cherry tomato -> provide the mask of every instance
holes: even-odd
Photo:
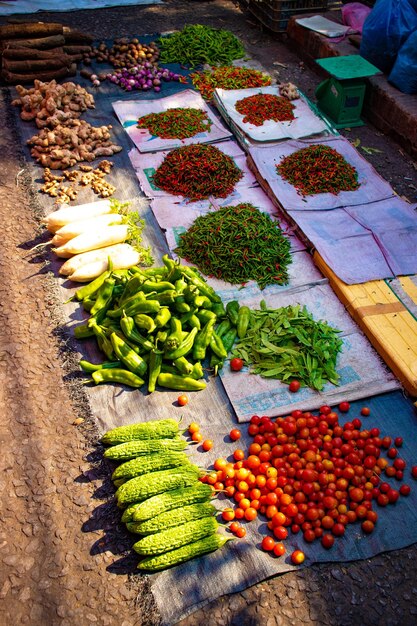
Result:
[[[403,441],[402,437],[397,437],[394,439],[394,443],[396,447],[401,447],[403,445]]]
[[[417,466],[413,466],[411,469],[411,474],[413,478],[417,480]]]
[[[193,422],[189,425],[188,430],[188,431],[191,435],[195,433],[200,431],[200,427],[198,423]]]
[[[177,401],[178,405],[181,406],[185,406],[188,402],[188,398],[186,394],[181,394],[183,395],[178,396]]]
[[[293,564],[299,565],[303,563],[305,559],[305,555],[303,551],[299,550],[295,550],[291,555],[291,560]]]
[[[233,509],[231,508],[227,508],[222,511],[222,517],[224,521],[232,521],[235,517],[235,513]]]
[[[276,542],[275,541],[271,536],[265,536],[262,541],[261,545],[263,550],[266,551],[273,551]]]
[[[365,416],[369,416],[371,411],[370,412],[370,408],[366,407],[362,407],[361,411],[361,415]]]
[[[197,431],[193,433],[191,438],[193,442],[194,441],[200,443],[203,439],[203,435],[198,431]]]
[[[246,529],[242,527],[240,527],[235,531],[235,535],[239,538],[241,538],[245,537],[246,533]]]
[[[232,371],[239,371],[243,368],[244,364],[244,362],[242,359],[235,357],[236,358],[232,358],[230,362],[230,367]]]
[[[399,489],[400,494],[403,496],[407,496],[410,494],[411,490],[411,489],[407,484],[403,484]]]
[[[301,386],[301,385],[299,381],[297,380],[292,380],[289,385],[289,391],[293,393],[298,392]]]
[[[212,449],[213,445],[213,441],[211,440],[204,440],[202,443],[202,447],[204,451],[208,451]]]
[[[275,556],[282,556],[286,551],[284,544],[281,542],[277,542],[274,547],[273,552]]]
[[[334,544],[335,539],[333,534],[327,533],[322,535],[321,542],[322,546],[326,549],[330,549]]]
[[[340,411],[344,413],[349,411],[350,407],[350,406],[349,402],[345,401],[339,404],[339,411]]]
[[[236,533],[236,532],[240,526],[238,522],[234,521],[229,526],[229,528],[232,533]]]
[[[241,436],[241,431],[238,429],[232,429],[229,434],[231,440],[233,441],[237,441]]]
[[[361,525],[362,530],[367,534],[369,534],[373,532],[375,526],[373,522],[372,521],[367,519],[362,522]]]

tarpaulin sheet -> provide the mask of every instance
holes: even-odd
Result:
[[[148,198],[159,197],[171,197],[173,200],[182,199],[182,196],[175,196],[155,186],[152,181],[152,177],[159,166],[160,166],[169,152],[163,151],[147,154],[142,154],[134,147],[129,153],[130,160],[139,180],[141,188]],[[238,168],[243,172],[243,176],[234,187],[239,189],[258,186],[255,176],[248,168],[245,155],[235,141],[227,140],[215,145],[219,150],[232,158]]]
[[[0,0],[0,16],[19,14],[35,13],[41,11],[63,12],[68,11],[76,11],[90,9],[96,9],[121,6],[143,5],[158,4],[163,0],[60,0],[58,3],[57,0],[9,0],[6,2]]]
[[[226,128],[219,117],[203,99],[198,92],[188,89],[162,98],[144,101],[139,98],[114,102],[113,107],[120,122],[140,152],[151,152],[171,149],[194,143],[211,143],[232,137],[232,132]],[[165,139],[151,134],[147,128],[138,128],[138,119],[152,113],[160,113],[175,108],[190,108],[199,109],[205,112],[212,125],[207,131],[201,132],[191,137],[182,139],[169,138]]]
[[[248,151],[260,176],[270,188],[280,204],[286,211],[293,210],[326,210],[349,206],[361,205],[393,197],[394,193],[390,185],[375,170],[370,163],[360,155],[347,139],[339,136],[324,138],[318,141],[311,138],[296,141],[288,140],[272,146],[250,147]],[[295,187],[280,176],[276,168],[285,157],[313,144],[325,145],[335,150],[344,157],[349,164],[356,168],[358,175],[359,189],[352,191],[342,191],[337,194],[325,193],[304,196],[299,193]]]
[[[214,99],[227,122],[230,118],[251,140],[261,142],[273,142],[288,138],[296,139],[308,136],[326,132],[329,128],[322,118],[315,114],[303,96],[290,102],[294,107],[293,113],[294,120],[278,122],[271,120],[267,120],[260,126],[244,121],[245,116],[236,111],[236,103],[245,98],[258,94],[267,94],[280,96],[278,86],[268,86],[266,87],[232,90],[215,89]]]
[[[288,211],[288,213],[336,275],[347,284],[355,284],[375,280],[417,273],[417,205],[410,205],[397,196],[370,204],[342,208],[329,211]]]

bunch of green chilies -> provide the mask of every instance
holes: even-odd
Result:
[[[233,60],[242,58],[245,54],[244,46],[235,35],[226,29],[218,29],[198,24],[187,25],[180,31],[159,39],[158,43],[160,51],[160,61],[164,63],[178,63],[187,64],[192,67],[206,63],[211,65],[226,64],[231,64]]]
[[[341,191],[352,191],[359,188],[357,170],[352,166],[335,150],[326,145],[316,144],[299,150],[284,158],[276,168],[280,176],[290,183],[303,195],[310,195],[322,193],[328,193],[337,194]]]
[[[272,94],[266,94],[260,93],[238,100],[234,106],[237,112],[244,116],[243,122],[252,124],[256,126],[261,126],[265,121],[270,120],[277,122],[290,121],[294,119],[293,109],[295,108],[293,104],[283,97]]]
[[[158,168],[152,178],[154,185],[163,190],[174,195],[180,195],[192,201],[206,199],[212,196],[223,199],[233,192],[235,185],[242,177],[243,173],[235,164],[232,158],[214,146],[202,144],[192,144],[190,145],[175,149],[168,153],[163,162]]]
[[[228,90],[236,89],[253,88],[271,85],[271,78],[261,71],[244,67],[219,67],[212,70],[208,70],[191,74],[192,82],[195,88],[199,90],[204,99],[209,100],[213,97],[214,90],[217,88]]]
[[[147,128],[152,135],[165,139],[182,139],[191,137],[199,133],[205,132],[209,132],[212,124],[205,111],[197,108],[179,108],[174,108],[158,113],[152,113],[139,118],[138,123],[138,128]]]
[[[251,280],[257,281],[261,290],[270,284],[286,284],[288,280],[288,267],[291,262],[290,243],[280,228],[278,223],[272,220],[268,214],[264,213],[249,203],[243,203],[236,206],[227,206],[197,218],[188,231],[181,236],[179,245],[175,251],[178,255],[194,264],[207,276],[212,276],[234,284],[243,284]]]

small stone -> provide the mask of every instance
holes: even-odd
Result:
[[[31,595],[31,591],[29,587],[24,587],[20,593],[19,595],[19,599],[21,602],[25,602],[29,599]]]
[[[344,576],[342,572],[339,570],[335,568],[331,570],[331,574],[334,578],[340,582],[341,582],[344,580]]]
[[[71,423],[75,426],[77,426],[83,423],[86,420],[83,418],[79,417],[77,418]]]

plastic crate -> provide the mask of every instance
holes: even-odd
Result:
[[[326,12],[328,8],[328,0],[249,0],[247,7],[250,12],[267,28],[276,33],[281,33],[286,32],[287,25],[290,18],[295,15],[300,15],[310,13]]]

